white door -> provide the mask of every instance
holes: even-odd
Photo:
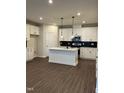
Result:
[[[49,26],[45,32],[46,36],[45,41],[45,56],[48,56],[49,48],[56,47],[58,46],[58,28],[55,26]]]

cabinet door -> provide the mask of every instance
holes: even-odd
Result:
[[[27,23],[26,26],[26,40],[30,40],[30,27]]]
[[[39,32],[39,27],[35,26],[35,35],[40,35]]]
[[[26,48],[26,61],[30,60],[29,59],[29,50],[30,49]]]
[[[31,35],[39,35],[39,27],[31,25],[31,29],[30,32],[31,30]]]
[[[72,33],[72,29],[68,28],[69,29],[60,29],[59,32],[59,40],[62,41],[60,40],[65,41],[70,41],[71,39]],[[61,39],[61,32],[62,30],[63,39]]]
[[[83,48],[80,48],[80,58],[83,58]]]
[[[30,26],[30,34],[33,35],[35,34],[35,26],[31,25]]]
[[[33,48],[29,48],[29,47],[25,50],[27,50],[26,53],[26,61],[31,60],[34,58],[34,52]]]
[[[94,59],[96,59],[96,48],[89,48],[89,58]]]
[[[96,57],[97,49],[95,48],[81,48],[80,52],[80,56],[81,58],[92,59],[96,59]]]

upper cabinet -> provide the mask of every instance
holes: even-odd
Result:
[[[73,31],[73,35],[77,35],[76,34],[81,36],[81,40],[84,41],[97,41],[97,31],[98,33],[97,29],[99,28],[95,27],[84,27],[82,28],[74,28]],[[71,41],[72,32],[72,28],[62,28],[64,29],[59,29],[59,41]],[[63,38],[60,37],[63,36]]]
[[[59,29],[59,41],[71,41],[72,31],[72,29],[68,28],[64,29]],[[64,37],[61,37],[62,36]]]
[[[40,35],[39,31],[39,27],[37,26],[30,25],[30,34],[33,35]]]
[[[39,30],[41,29],[37,26],[31,25],[30,24],[26,24],[26,40],[30,40],[30,35],[38,35],[36,36],[40,35]]]

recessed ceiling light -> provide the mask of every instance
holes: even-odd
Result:
[[[41,18],[40,16],[40,20],[43,20],[42,16]]]
[[[86,21],[82,21],[82,23],[86,23]]]
[[[82,14],[79,12],[78,11],[77,16],[80,16]]]
[[[48,1],[50,5],[51,4],[53,3],[53,0],[50,0]]]

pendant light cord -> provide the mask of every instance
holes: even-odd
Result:
[[[72,37],[73,35],[73,30],[74,28],[73,29],[74,23],[74,18],[76,17],[72,16]]]
[[[63,36],[63,31],[62,33],[63,25],[63,19],[65,18],[61,17],[61,36]]]

